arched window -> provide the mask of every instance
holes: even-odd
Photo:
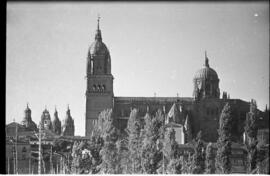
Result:
[[[101,87],[102,86],[98,85],[98,91],[101,91]]]
[[[105,91],[105,85],[102,85],[102,90]]]

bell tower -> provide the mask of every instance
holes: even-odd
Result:
[[[87,61],[87,73],[86,78],[87,78],[86,101],[86,122],[85,135],[90,136],[94,127],[97,122],[99,113],[105,109],[112,108],[113,106],[113,77],[111,73],[111,60],[109,51],[106,46],[102,41],[102,37],[101,32],[99,25],[100,17],[98,17],[97,24],[97,28],[95,36],[95,41],[91,44],[88,52]]]

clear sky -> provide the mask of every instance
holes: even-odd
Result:
[[[97,14],[101,16],[100,26],[102,33],[103,41],[110,51],[112,64],[112,73],[114,77],[114,96],[154,96],[155,91],[157,96],[178,96],[191,97],[193,89],[192,79],[196,71],[202,67],[204,62],[204,51],[207,50],[210,66],[217,71],[220,81],[220,90],[229,92],[231,98],[242,99],[249,102],[252,97],[257,101],[259,109],[264,110],[265,106],[269,101],[269,6],[267,1],[263,2],[204,3],[192,2],[153,2],[149,3],[137,2],[132,3],[124,2],[112,2],[92,3],[82,2],[78,3],[66,2],[51,3],[17,2],[7,2],[6,79],[6,124],[14,120],[21,123],[27,101],[32,111],[32,118],[37,124],[46,105],[53,119],[54,108],[57,107],[60,120],[64,120],[68,103],[70,107],[71,114],[75,121],[75,135],[85,135],[85,119],[86,63],[87,51],[94,38],[97,22]]]

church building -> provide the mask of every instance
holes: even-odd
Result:
[[[117,128],[123,130],[126,128],[130,113],[133,108],[137,108],[141,117],[145,116],[146,112],[153,114],[160,108],[166,115],[171,111],[177,112],[174,117],[175,123],[184,125],[187,116],[188,117],[191,125],[191,130],[194,137],[201,129],[203,135],[203,139],[207,142],[215,142],[218,137],[217,128],[218,130],[219,118],[220,114],[225,104],[229,103],[232,109],[233,121],[233,131],[234,141],[238,141],[242,139],[242,135],[244,131],[244,126],[247,112],[249,112],[250,102],[247,102],[240,99],[231,99],[224,91],[221,98],[219,85],[220,79],[217,73],[210,65],[209,59],[205,52],[204,63],[200,69],[195,74],[193,80],[194,89],[192,97],[128,97],[114,96],[113,87],[113,82],[114,78],[111,72],[111,57],[108,49],[103,41],[98,19],[97,29],[94,42],[90,45],[87,56],[87,68],[86,75],[87,79],[86,100],[86,124],[85,129],[86,136],[91,136],[92,131],[94,126],[97,122],[99,114],[102,110],[112,108],[117,122]],[[263,112],[258,110],[259,117],[261,115],[260,122],[265,120]]]

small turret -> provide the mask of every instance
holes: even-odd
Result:
[[[74,136],[74,121],[71,116],[69,106],[68,106],[66,114],[66,117],[63,122],[62,129],[62,135],[65,136]]]
[[[31,114],[31,108],[30,110],[29,106],[27,102],[27,106],[24,112],[25,112],[25,115],[21,124],[25,127],[27,128],[27,130],[33,131],[37,131],[37,124],[36,126],[35,122],[32,121]]]
[[[49,112],[45,106],[45,109],[42,114],[41,119],[40,126],[41,124],[41,129],[52,130],[52,124]]]
[[[55,134],[60,135],[61,135],[61,122],[58,117],[58,113],[55,107],[54,118],[54,119],[52,123],[52,129]]]

